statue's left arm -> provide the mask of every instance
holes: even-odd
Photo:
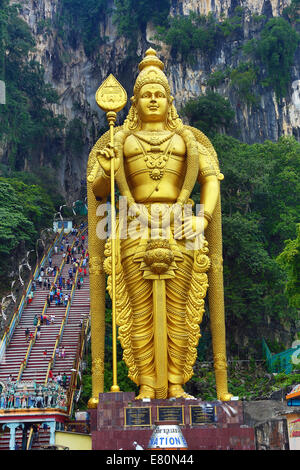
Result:
[[[200,204],[203,205],[204,211],[205,225],[205,229],[212,218],[218,199],[219,195],[219,182],[216,173],[215,169],[212,164],[208,162],[204,155],[200,145],[199,146],[199,166],[198,181],[201,187]]]
[[[224,401],[230,400],[232,396],[228,391],[227,372],[226,343],[224,297],[223,282],[222,232],[221,215],[220,182],[220,175],[217,174],[215,166],[207,153],[202,151],[201,144],[199,147],[199,169],[198,180],[201,186],[201,194],[200,203],[204,205],[204,223],[205,235],[208,240],[211,266],[208,274],[209,290],[209,300],[210,326],[212,338],[213,351],[217,393],[218,399]]]

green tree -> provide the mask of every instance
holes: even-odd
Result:
[[[39,233],[42,229],[51,226],[55,210],[52,201],[45,191],[39,186],[32,184],[28,185],[20,181],[16,178],[7,178],[1,177],[0,182],[0,279],[6,284],[8,272],[11,272],[12,257],[18,259],[20,255],[24,255],[22,250],[33,248]],[[17,251],[21,248],[21,252]]]
[[[6,29],[2,41],[2,45],[5,49],[5,58],[3,64],[6,86],[6,105],[0,108],[1,125],[0,130],[0,139],[7,150],[7,162],[11,169],[22,169],[26,161],[30,161],[37,153],[42,153],[50,159],[55,153],[60,134],[64,126],[64,120],[60,115],[55,117],[49,105],[58,102],[58,97],[52,87],[44,82],[44,70],[37,62],[29,59],[29,54],[33,52],[35,43],[29,27],[18,15],[18,5],[10,5],[5,1],[0,8],[0,29],[1,27],[1,18],[6,18]]]
[[[195,99],[188,101],[182,109],[182,114],[188,118],[190,124],[198,128],[209,136],[213,136],[217,132],[221,130],[228,131],[232,124],[234,116],[234,112],[228,100],[216,93],[210,91],[206,94]]]
[[[208,55],[213,53],[221,36],[220,30],[212,14],[206,16],[202,15],[198,15],[192,12],[187,16],[180,16],[170,17],[168,20],[168,25],[157,27],[157,38],[170,46],[173,54],[181,53],[182,60],[194,61],[195,54],[199,51]]]
[[[62,0],[61,8],[58,15],[58,22],[60,26],[60,32],[62,36],[66,36],[71,44],[75,47],[77,46],[79,37],[83,42],[84,48],[87,55],[90,56],[94,54],[97,50],[102,42],[99,25],[104,15],[108,13],[108,0],[85,0],[84,2],[80,0]]]
[[[36,236],[34,225],[24,214],[22,197],[20,199],[11,185],[2,178],[0,180],[0,261],[0,276],[5,284],[5,277],[11,265],[10,258],[15,250],[23,244],[29,246]]]
[[[290,5],[283,10],[283,17],[289,20],[293,23],[299,23],[300,21],[299,11],[300,9],[300,0],[292,0]]]
[[[208,58],[214,53],[224,40],[231,40],[238,39],[243,32],[243,8],[237,7],[232,17],[217,20],[212,13],[205,15],[200,15],[192,11],[187,15],[182,15],[173,17],[169,16],[167,24],[157,27],[157,33],[156,38],[171,46],[172,54],[180,53],[183,61],[194,62],[197,51],[201,52]]]
[[[262,228],[267,237],[269,253],[275,257],[283,250],[285,240],[296,237],[296,225],[299,221],[300,205],[300,143],[293,137],[281,137],[278,142],[267,141],[263,144],[257,145],[257,156],[258,160],[263,162],[266,167],[266,182],[264,187],[261,187],[255,199],[255,206],[261,215],[261,222]]]
[[[148,22],[151,21],[156,25],[161,25],[166,23],[166,19],[169,13],[170,7],[170,0],[154,0],[150,2],[147,0],[141,0],[137,2],[133,0],[115,0],[116,10],[114,18],[117,25],[119,33],[125,35],[131,34],[135,36],[138,30],[145,31]]]
[[[254,67],[252,63],[248,61],[240,63],[237,68],[232,70],[230,74],[231,85],[237,92],[238,96],[249,104],[253,104],[257,103],[258,99],[253,92],[253,87],[257,80],[257,72]]]
[[[52,225],[53,215],[56,212],[52,201],[50,197],[42,187],[36,184],[32,184],[28,185],[15,178],[3,178],[13,189],[19,201],[22,201],[23,214],[28,220],[32,222],[37,234],[43,229]]]
[[[223,222],[225,299],[228,325],[246,325],[246,328],[263,323],[267,316],[277,321],[294,320],[296,312],[294,308],[289,307],[285,289],[285,274],[276,261],[276,257],[282,249],[287,233],[294,233],[299,212],[299,169],[300,145],[294,138],[282,138],[278,143],[266,142],[262,144],[247,145],[226,135],[216,135],[213,139],[213,143],[218,153],[221,169],[225,176],[225,180],[221,183]]]
[[[261,34],[260,39],[251,39],[244,47],[244,52],[252,54],[265,68],[265,76],[261,83],[264,86],[269,86],[274,89],[278,99],[287,95],[288,85],[291,79],[291,68],[295,59],[295,54],[300,40],[300,36],[287,20],[281,17],[270,19],[263,28]]]
[[[117,25],[118,33],[129,39],[130,39],[129,45],[127,51],[127,56],[135,57],[136,55],[137,39],[140,32],[145,33],[147,24],[148,22],[152,22],[156,26],[161,25],[165,25],[166,23],[170,8],[170,0],[154,0],[150,2],[147,0],[140,0],[137,2],[134,0],[115,0],[115,6],[116,8],[113,15],[114,23]]]
[[[293,240],[287,240],[285,243],[285,247],[284,249],[277,258],[279,265],[283,267],[287,274],[286,287],[286,292],[289,299],[290,304],[298,309],[300,308],[300,224],[298,224],[297,229],[297,237]]]
[[[219,28],[221,31],[224,38],[237,39],[243,34],[243,22],[244,8],[240,6],[237,6],[234,11],[234,15],[226,18],[221,18],[221,22],[219,24]]]

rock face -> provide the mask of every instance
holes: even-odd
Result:
[[[230,16],[235,8],[240,5],[241,6],[256,14],[266,14],[276,16],[280,15],[285,7],[290,4],[290,1],[274,0],[240,0],[242,1],[234,0],[218,0],[220,1],[212,0],[180,0],[172,2],[172,13],[187,15],[190,11],[194,11],[205,16],[211,12],[219,16],[223,14],[226,16]]]
[[[76,41],[76,46],[72,47],[61,39],[57,29],[57,13],[62,4],[57,0],[23,0],[22,5],[22,16],[29,25],[35,37],[37,45],[34,56],[45,68],[45,77],[56,89],[60,97],[60,104],[55,106],[55,112],[64,114],[69,122],[76,118],[82,122],[85,130],[85,142],[82,154],[78,157],[65,152],[58,171],[60,182],[70,202],[80,197],[89,151],[106,122],[104,115],[97,107],[95,101],[95,93],[102,80],[110,73],[114,73],[127,90],[130,97],[137,70],[137,62],[127,57],[128,39],[119,37],[111,16],[103,17],[98,34],[106,40],[100,48],[100,61],[87,57],[80,39]],[[259,105],[255,107],[242,103],[226,82],[215,90],[228,98],[236,112],[234,135],[247,143],[261,142],[267,139],[276,140],[282,135],[294,135],[300,139],[300,51],[298,50],[293,71],[293,78],[288,96],[278,105],[274,92],[257,87],[256,93],[259,98]],[[199,52],[193,65],[189,65],[182,61],[180,57],[172,57],[168,47],[164,46],[159,53],[165,64],[177,108],[190,99],[205,93],[207,76],[222,66],[236,67],[240,59],[238,54],[232,54],[237,44],[227,43],[222,45],[216,54],[208,61]],[[290,0],[171,0],[171,15],[185,15],[192,11],[206,15],[210,12],[219,17],[220,15],[231,16],[238,5],[246,8],[243,37],[239,40],[240,44],[252,37],[254,27],[249,14],[265,15],[269,17],[281,15],[283,9],[290,4]],[[153,27],[149,23],[145,35],[140,35],[137,50],[137,56],[142,57],[153,36]],[[124,117],[126,110],[119,117]]]

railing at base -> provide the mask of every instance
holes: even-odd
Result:
[[[289,375],[293,370],[292,356],[293,356],[299,347],[291,348],[284,351],[280,353],[274,354],[271,353],[264,338],[263,337],[262,344],[263,348],[263,352],[266,358],[266,363],[268,371],[272,373],[278,373],[283,372]]]

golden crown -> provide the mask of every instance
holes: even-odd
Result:
[[[135,83],[134,90],[134,95],[137,96],[140,90],[144,85],[154,83],[161,84],[165,89],[169,97],[171,92],[167,77],[163,71],[164,65],[162,61],[157,57],[157,52],[152,48],[150,48],[146,51],[145,56],[139,65],[140,74],[138,76]]]

